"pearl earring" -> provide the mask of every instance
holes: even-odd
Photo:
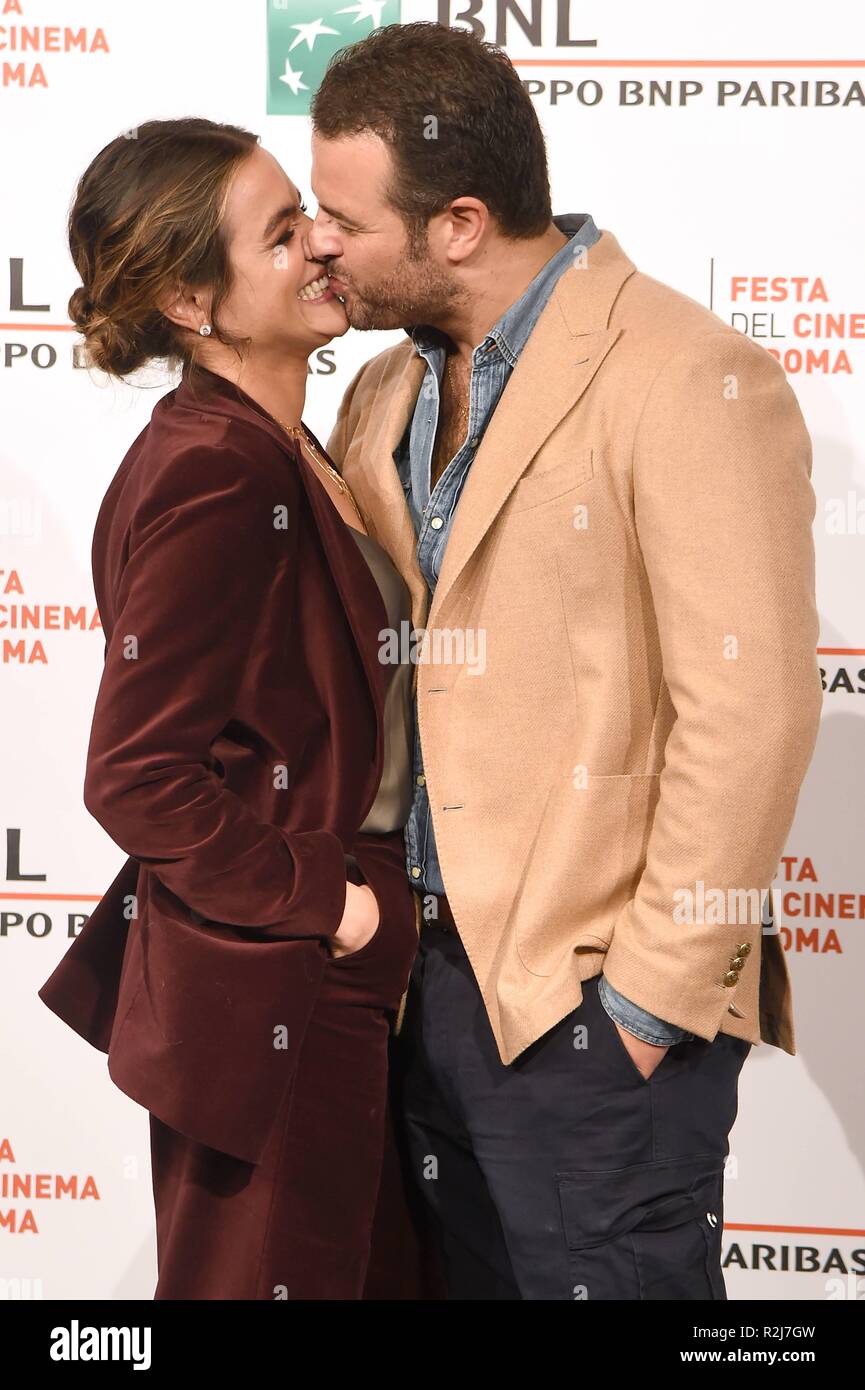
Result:
[[[211,326],[208,324],[202,324],[198,330],[200,335],[205,336],[209,336],[211,333]]]

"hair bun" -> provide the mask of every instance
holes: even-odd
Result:
[[[70,298],[68,306],[69,317],[79,330],[86,332],[97,312],[97,308],[86,289],[82,286],[75,290]]]
[[[85,340],[85,351],[88,364],[108,374],[123,377],[143,366],[151,353],[143,341],[146,334],[140,325],[130,322],[119,323],[92,301],[84,287],[79,287],[70,298],[68,308],[70,318]]]

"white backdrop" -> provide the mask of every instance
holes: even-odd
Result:
[[[865,197],[861,175],[865,38],[861,14],[843,1],[705,5],[610,0],[593,15],[574,3],[569,37],[595,41],[594,46],[557,45],[555,0],[535,4],[541,32],[535,45],[512,19],[500,37],[493,0],[475,7],[487,39],[503,42],[530,88],[547,137],[555,213],[586,211],[615,234],[637,267],[691,295],[781,356],[813,436],[822,668],[826,671],[824,723],[776,884],[776,901],[793,979],[798,1055],[755,1047],[742,1075],[726,1188],[725,1270],[730,1298],[823,1300],[856,1296],[855,1273],[865,1274],[861,1020],[865,869],[862,856],[865,659],[865,470],[861,376],[865,366]],[[309,123],[305,114],[267,114],[268,0],[148,0],[146,7],[107,0],[0,0],[0,618],[3,690],[0,806],[6,853],[0,893],[0,1296],[150,1298],[156,1280],[146,1114],[111,1085],[104,1061],[43,1006],[35,995],[124,858],[81,805],[84,758],[103,651],[88,565],[93,524],[104,490],[169,380],[145,390],[111,383],[78,367],[64,305],[78,283],[65,245],[65,218],[77,177],[108,140],[149,118],[201,115],[248,126],[282,163],[315,209],[309,185]],[[348,333],[312,363],[305,418],[326,439],[344,387],[360,363],[403,335]],[[383,22],[460,18],[428,0],[389,0]],[[274,6],[289,25],[341,13],[341,0],[291,0]],[[673,105],[635,103],[620,83],[673,83]],[[359,17],[348,37],[368,33],[373,19]],[[766,665],[767,693],[786,671]],[[772,82],[792,84],[790,102],[773,93]],[[270,62],[284,61],[273,29]]]

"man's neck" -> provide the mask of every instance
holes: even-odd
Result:
[[[491,246],[482,265],[472,275],[473,284],[467,299],[431,322],[432,326],[449,336],[466,365],[470,364],[472,352],[511,305],[519,299],[539,272],[569,239],[553,222],[541,237],[521,242],[498,238]]]

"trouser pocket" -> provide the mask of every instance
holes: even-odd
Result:
[[[571,1298],[581,1300],[725,1300],[727,1296],[720,1264],[723,1221],[723,1156],[709,1154],[633,1165],[614,1170],[560,1172],[555,1175],[568,1254]]]

